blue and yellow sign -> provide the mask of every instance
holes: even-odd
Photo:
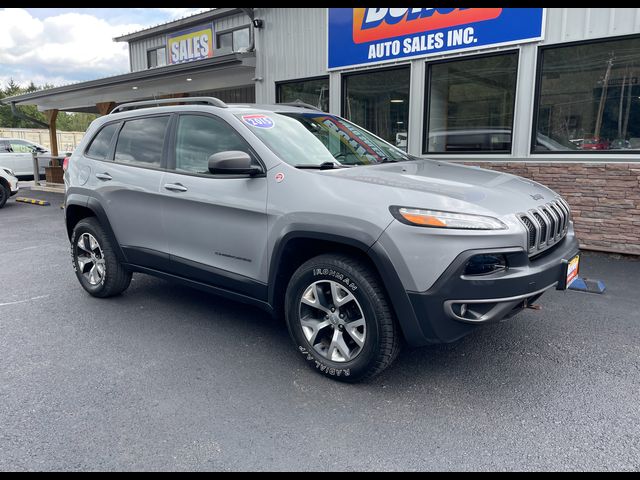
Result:
[[[167,47],[169,59],[169,64],[177,64],[200,60],[213,57],[214,51],[213,41],[214,35],[212,24],[206,24],[170,34],[167,39]]]
[[[543,35],[544,8],[328,8],[328,68],[331,69],[376,63],[414,57],[422,57],[450,51],[458,51],[541,39]]]

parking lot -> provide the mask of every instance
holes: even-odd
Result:
[[[328,380],[307,367],[289,339],[285,325],[257,309],[153,278],[135,274],[131,288],[122,296],[108,301],[92,298],[81,289],[73,272],[63,220],[62,195],[23,191],[21,195],[50,200],[52,206],[42,207],[8,202],[0,217],[0,470],[293,470],[548,470],[640,470],[640,261],[593,253],[584,254],[581,275],[605,281],[605,295],[554,291],[541,298],[542,311],[529,310],[511,320],[488,326],[454,344],[403,351],[393,366],[367,384],[348,385]]]

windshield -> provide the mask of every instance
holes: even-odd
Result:
[[[329,114],[311,113],[253,113],[251,114],[238,114],[237,117],[264,143],[275,153],[286,162],[294,166],[318,166],[328,163],[353,166],[408,160],[408,154],[357,126],[341,118]]]

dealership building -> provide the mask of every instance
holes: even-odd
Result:
[[[475,165],[515,173],[543,183],[563,194],[573,209],[577,233],[583,248],[640,255],[640,8],[218,8],[113,39],[129,43],[130,73],[79,83],[9,98],[16,106],[34,104],[55,122],[55,111],[108,113],[118,104],[136,100],[193,96],[215,96],[226,102],[250,103],[303,102],[354,121],[413,155]]]

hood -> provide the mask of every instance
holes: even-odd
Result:
[[[350,180],[389,189],[385,194],[388,199],[406,207],[427,208],[483,214],[504,215],[522,212],[549,202],[558,197],[555,192],[533,181],[513,175],[475,167],[424,159],[417,160],[323,171],[324,173]]]

